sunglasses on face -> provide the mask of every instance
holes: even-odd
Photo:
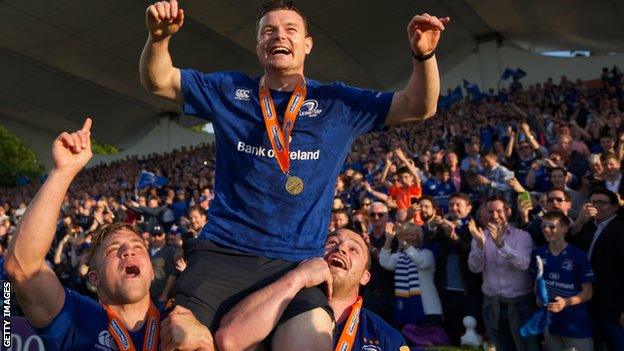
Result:
[[[552,222],[548,221],[543,221],[541,225],[541,228],[544,229],[549,228],[547,229],[553,230],[557,228],[557,223]]]
[[[382,218],[387,214],[384,212],[372,212],[371,215],[372,218]]]
[[[551,203],[556,201],[557,202],[565,202],[566,200],[565,198],[561,197],[549,197],[548,199],[547,197],[547,202]]]
[[[591,205],[599,206],[603,206],[609,204],[610,204],[610,202],[605,200],[594,200],[590,202],[593,204]]]

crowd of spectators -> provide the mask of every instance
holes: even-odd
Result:
[[[438,325],[457,346],[464,331],[462,318],[468,314],[477,318],[478,329],[502,350],[539,350],[540,337],[520,337],[518,329],[538,308],[533,294],[538,252],[544,260],[544,271],[556,274],[545,275],[550,301],[546,308],[553,316],[552,325],[543,338],[552,350],[594,337],[598,345],[605,342],[611,350],[621,350],[624,344],[624,236],[617,230],[624,227],[620,211],[624,193],[621,164],[624,153],[624,94],[622,74],[616,67],[604,70],[599,82],[568,81],[565,77],[522,88],[517,81],[512,89],[466,97],[441,110],[430,120],[371,133],[356,140],[336,183],[330,230],[349,226],[363,235],[373,257],[370,282],[362,290],[365,306],[399,329],[409,325]],[[202,145],[142,158],[132,158],[90,168],[78,174],[64,202],[49,260],[65,286],[96,297],[85,277],[88,271],[86,258],[92,230],[115,221],[136,222],[151,250],[156,277],[151,293],[154,299],[163,303],[169,297],[176,276],[185,266],[181,246],[201,230],[213,195],[215,154],[213,145]],[[0,258],[21,215],[41,184],[35,182],[16,188],[0,188]],[[143,169],[168,179],[166,186],[139,189],[137,179]],[[573,282],[553,264],[564,255],[564,270],[578,272]],[[557,231],[568,231],[564,241],[555,241]],[[593,282],[593,294],[586,285]]]

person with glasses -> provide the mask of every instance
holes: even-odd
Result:
[[[600,349],[598,345],[604,343],[610,351],[624,351],[624,237],[623,233],[624,221],[618,216],[619,202],[616,194],[604,188],[595,188],[590,198],[590,203],[585,204],[572,230],[568,241],[580,248],[587,254],[596,277],[594,284],[594,296],[590,305],[590,309],[593,325],[597,326],[598,332],[595,336],[595,343],[596,349]]]
[[[370,269],[371,275],[370,283],[363,287],[362,293],[364,300],[364,306],[380,316],[387,321],[392,321],[392,311],[394,278],[393,274],[382,267],[379,262],[379,254],[384,246],[387,231],[393,231],[394,224],[390,220],[388,213],[388,208],[384,203],[378,202],[373,202],[370,207],[370,213],[371,227],[368,232],[364,237],[370,252],[372,264]],[[398,248],[398,242],[394,240],[391,245],[391,252],[396,252]]]
[[[568,216],[571,208],[571,198],[568,191],[561,188],[553,187],[546,192],[546,202],[544,206],[544,212],[559,211],[569,218],[571,224],[574,221]],[[521,221],[520,223],[525,225],[525,228],[530,234],[536,248],[544,245],[547,243],[543,235],[541,226],[542,218],[539,216],[535,216],[531,219],[529,216],[529,212],[533,209],[532,205],[521,204],[519,210]]]
[[[570,188],[569,184],[574,183],[578,185],[577,178],[573,175],[569,173],[563,168],[559,167],[555,167],[550,170],[549,175],[549,181],[553,188],[557,188],[564,189],[570,197],[571,205],[569,212],[569,216],[572,218],[576,218],[580,212],[582,208],[583,202],[586,198],[578,191]]]
[[[410,49],[407,53],[412,65],[412,74],[405,88],[395,93],[378,92],[348,86],[341,82],[324,84],[305,76],[305,62],[314,45],[305,15],[290,1],[276,0],[264,1],[256,22],[255,50],[262,75],[253,77],[237,72],[215,72],[207,74],[195,70],[175,68],[169,49],[171,38],[183,27],[185,12],[175,0],[157,2],[148,6],[145,15],[148,37],[141,56],[139,71],[142,85],[151,93],[182,106],[185,114],[211,120],[216,132],[216,176],[213,202],[209,210],[209,220],[193,247],[186,248],[189,265],[178,280],[176,303],[191,308],[199,319],[216,333],[224,311],[231,308],[244,297],[243,291],[251,292],[262,287],[260,281],[276,279],[305,259],[322,256],[327,231],[334,184],[353,142],[358,136],[381,129],[386,125],[404,124],[428,118],[435,114],[439,93],[439,74],[434,53],[449,17],[438,18],[425,13],[413,17],[406,28]],[[324,331],[331,331],[332,312],[321,288],[303,289],[292,302],[279,329],[289,330],[288,335],[298,338],[297,350],[331,349],[331,338],[300,322],[299,314],[308,313],[323,321]],[[214,281],[224,282],[223,289],[214,289]],[[215,342],[229,337],[221,333]],[[234,276],[233,267],[241,269]]]
[[[541,258],[543,265],[543,278],[546,284],[549,302],[546,307],[550,314],[550,324],[544,332],[546,351],[561,351],[573,348],[580,350],[593,351],[593,346],[589,314],[587,303],[592,297],[592,284],[594,277],[587,255],[581,250],[574,246],[567,243],[565,237],[570,227],[570,219],[560,211],[549,211],[542,217],[541,226],[543,234],[547,244],[533,250],[531,263],[529,267],[529,273],[534,282],[538,272],[537,257]]]

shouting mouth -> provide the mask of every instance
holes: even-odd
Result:
[[[135,265],[131,265],[124,267],[124,272],[128,278],[134,278],[140,275],[140,269]]]

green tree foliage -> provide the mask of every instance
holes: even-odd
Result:
[[[195,132],[205,133],[204,128],[206,124],[200,124],[189,128],[191,130]]]
[[[92,152],[95,154],[106,155],[119,153],[119,149],[112,145],[102,143],[96,140],[92,139]]]
[[[46,171],[43,166],[37,159],[33,151],[28,147],[17,137],[0,124],[0,186],[8,187],[17,185],[17,179],[21,176],[26,176],[33,180],[37,178]]]

